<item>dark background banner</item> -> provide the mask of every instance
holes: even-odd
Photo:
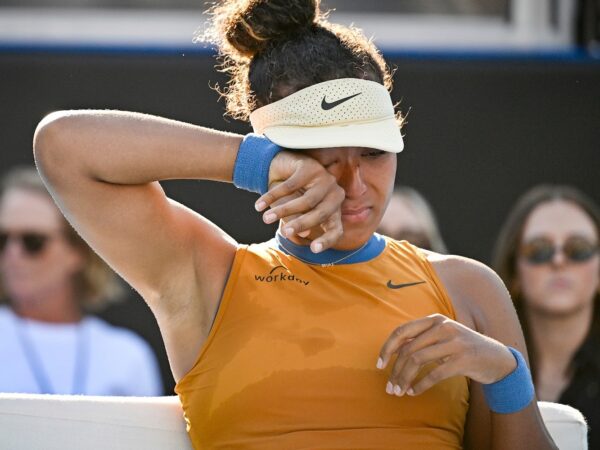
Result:
[[[476,55],[388,55],[388,63],[396,69],[393,97],[407,117],[404,152],[398,156],[397,182],[415,187],[432,203],[450,251],[489,263],[493,242],[506,214],[516,198],[528,188],[539,183],[566,183],[578,187],[600,202],[600,62],[572,57],[549,56],[532,59]],[[251,130],[248,125],[223,117],[224,103],[210,86],[226,81],[214,69],[215,58],[207,52],[180,53],[170,52],[105,51],[11,49],[0,52],[0,172],[15,165],[32,164],[31,141],[36,124],[46,114],[57,109],[100,108],[140,111],[230,131],[245,133]],[[271,237],[275,228],[263,224],[253,208],[254,195],[239,191],[225,183],[179,181],[163,183],[169,195],[201,213],[243,243],[265,240]],[[104,313],[111,322],[125,323],[150,339],[157,349],[161,346],[155,325],[141,301],[133,300]],[[163,371],[168,370],[163,358]]]

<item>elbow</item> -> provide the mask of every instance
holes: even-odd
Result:
[[[57,111],[45,116],[36,127],[33,140],[33,150],[35,163],[40,173],[44,178],[49,179],[54,178],[53,174],[62,170],[64,171],[66,163],[74,159],[69,154],[70,152],[69,143],[74,141],[70,131],[75,127],[72,126],[73,118],[69,111]]]

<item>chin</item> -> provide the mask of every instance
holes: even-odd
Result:
[[[31,279],[22,279],[16,280],[4,280],[4,289],[7,297],[10,298],[13,303],[37,303],[37,299],[50,291],[51,287],[45,284],[37,283],[33,283]]]
[[[346,228],[342,237],[334,247],[335,248],[341,250],[352,250],[357,248],[361,246],[367,242],[374,232],[375,231],[370,229],[368,230],[352,229],[346,230]]]
[[[568,316],[580,312],[588,307],[592,307],[592,305],[576,300],[569,296],[550,296],[545,299],[543,303],[538,305],[531,305],[532,309],[536,310],[538,314],[557,317]]]
[[[31,297],[34,291],[30,286],[24,285],[20,283],[8,283],[4,282],[4,289],[7,296],[9,298],[13,301],[17,301],[17,299],[26,298],[24,299]]]

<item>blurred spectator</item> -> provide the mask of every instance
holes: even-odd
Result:
[[[530,362],[538,399],[568,404],[580,410],[587,419],[590,427],[590,448],[600,449],[600,331],[600,292],[600,262],[599,249],[600,211],[593,201],[574,188],[561,186],[539,186],[526,193],[515,205],[499,235],[494,254],[494,267],[509,289],[521,321],[528,347]]]
[[[0,188],[0,297],[5,304],[0,304],[0,392],[106,395],[137,395],[142,396],[161,395],[162,388],[156,360],[148,344],[131,331],[113,326],[84,312],[100,308],[108,299],[117,297],[120,287],[114,274],[84,242],[67,223],[55,205],[35,170],[31,168],[11,170],[3,179]]]
[[[432,209],[422,195],[412,188],[404,186],[395,189],[382,220],[378,232],[398,240],[407,240],[415,246],[441,253],[447,253],[447,249],[440,232]]]

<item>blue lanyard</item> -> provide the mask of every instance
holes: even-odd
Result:
[[[21,323],[15,317],[15,325],[18,337],[29,367],[36,381],[40,393],[45,394],[57,394],[52,385],[29,333],[25,328],[25,324]],[[89,350],[87,330],[83,323],[80,323],[77,328],[77,334],[75,360],[73,377],[71,395],[80,394],[84,394],[85,387],[89,364]]]

